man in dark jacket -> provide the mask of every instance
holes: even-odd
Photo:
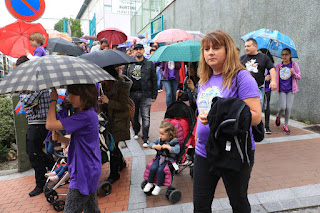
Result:
[[[139,120],[139,113],[141,114],[142,122],[142,133],[143,147],[148,147],[148,143],[150,122],[150,112],[151,102],[155,101],[158,93],[157,90],[157,78],[153,62],[149,61],[143,56],[145,51],[143,44],[136,44],[134,47],[135,54],[135,58],[139,63],[127,65],[124,69],[123,74],[128,76],[133,82],[130,92],[130,97],[133,101],[135,105],[135,111],[133,120],[134,140],[139,138],[138,134],[141,126]]]

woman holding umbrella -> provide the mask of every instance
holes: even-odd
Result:
[[[301,80],[301,76],[300,69],[298,63],[292,61],[291,55],[291,51],[288,47],[282,50],[281,54],[283,61],[276,66],[277,82],[277,86],[279,94],[280,104],[280,108],[276,116],[276,120],[275,122],[277,126],[280,126],[280,118],[282,113],[285,112],[285,120],[283,128],[284,133],[289,134],[291,133],[288,127],[288,123],[293,103],[294,94],[299,91],[297,80]]]

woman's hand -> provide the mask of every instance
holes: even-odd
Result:
[[[101,100],[103,104],[105,103],[109,103],[109,100],[107,96],[105,95],[101,95],[100,98],[101,96]]]
[[[151,148],[153,149],[160,150],[162,149],[162,146],[159,144],[155,145],[154,144]]]
[[[271,80],[271,76],[270,75],[266,75],[268,76],[265,76],[265,81],[270,81]]]
[[[199,114],[199,120],[202,124],[207,125],[208,124],[208,120],[207,117],[208,113],[204,113],[206,114]]]
[[[61,140],[61,139],[63,136],[61,132],[59,131],[54,131],[56,130],[52,131],[52,140],[56,141]]]
[[[25,49],[25,53],[27,56],[31,53],[30,52],[26,47]]]
[[[50,100],[56,100],[57,101],[58,100],[58,96],[57,91],[55,88],[50,89],[52,90],[50,94]]]
[[[187,82],[187,84],[190,90],[193,92],[195,88],[193,81],[190,79],[188,79]]]
[[[182,91],[181,90],[177,90],[176,94],[178,98],[179,97],[182,95]]]
[[[295,72],[293,68],[290,69],[291,73],[291,74],[295,74]]]

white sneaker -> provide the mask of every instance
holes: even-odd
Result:
[[[145,148],[149,147],[149,141],[145,142],[144,142],[142,146]]]
[[[152,195],[156,195],[154,196],[159,195],[159,193],[161,189],[159,186],[156,186],[152,192]]]
[[[133,139],[134,138],[136,140],[140,137],[138,135],[134,135]]]
[[[153,183],[147,183],[144,188],[143,191],[145,192],[149,192],[153,186]]]

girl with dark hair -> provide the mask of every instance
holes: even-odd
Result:
[[[118,146],[120,141],[130,140],[130,114],[128,106],[130,102],[129,93],[130,87],[131,89],[132,81],[128,77],[123,75],[119,75],[118,69],[113,66],[109,66],[102,69],[106,70],[112,76],[118,80],[116,81],[103,81],[102,86],[103,93],[101,96],[101,111],[106,114],[109,120],[109,124],[107,127],[108,131],[112,134],[115,144],[115,148],[110,154],[110,174],[107,180],[109,182],[112,184],[120,178],[120,171],[126,167],[126,163],[120,150]]]
[[[242,100],[249,106],[252,117],[251,125],[256,125],[260,123],[261,119],[261,113],[260,96],[258,86],[255,80],[249,72],[244,68],[239,59],[234,42],[228,34],[222,31],[217,30],[206,34],[202,39],[201,44],[201,52],[198,71],[199,78],[200,77],[197,102],[199,114],[196,132],[196,140],[193,183],[193,196],[194,212],[212,212],[211,208],[216,187],[220,178],[222,178],[232,207],[233,212],[249,213],[251,210],[247,195],[248,186],[253,164],[243,164],[239,171],[224,169],[220,169],[214,174],[209,172],[210,164],[207,158],[206,146],[210,132],[207,115],[211,107],[212,98],[217,97],[229,98],[228,97],[238,98]],[[252,150],[255,150],[255,142],[251,133]],[[252,155],[250,162],[254,162],[254,151]]]
[[[265,110],[265,132],[266,134],[270,134],[273,132],[271,132],[269,123],[270,119],[270,107],[271,91],[270,84],[271,78],[270,73],[266,68],[265,75],[265,94],[264,101],[262,108],[263,109]],[[267,49],[263,48],[258,50],[259,51],[262,53],[266,54],[270,59],[272,63],[273,64],[274,64],[274,60],[273,57]],[[263,106],[266,106],[265,109]]]
[[[292,61],[291,54],[291,50],[287,48],[283,49],[281,54],[283,61],[276,66],[277,82],[277,86],[279,94],[280,104],[280,108],[276,116],[276,120],[275,122],[277,126],[280,126],[280,118],[283,112],[285,112],[285,120],[283,128],[284,133],[289,134],[291,133],[288,127],[288,124],[293,103],[294,94],[299,91],[297,80],[301,80],[301,76],[300,69],[298,63]]]
[[[58,96],[56,89],[52,89],[50,96],[50,105],[46,122],[46,128],[52,131],[55,138],[65,145],[69,144],[68,157],[68,170],[70,174],[70,183],[64,210],[65,213],[74,212],[92,212],[90,211],[100,212],[98,205],[96,194],[96,191],[98,187],[101,171],[101,156],[99,134],[98,117],[97,113],[98,107],[98,92],[96,86],[93,84],[78,84],[67,86],[70,102],[77,112],[71,116],[57,120],[56,115],[56,107]],[[71,138],[64,137],[59,131],[54,131],[52,130],[66,130],[67,133],[71,134]]]

